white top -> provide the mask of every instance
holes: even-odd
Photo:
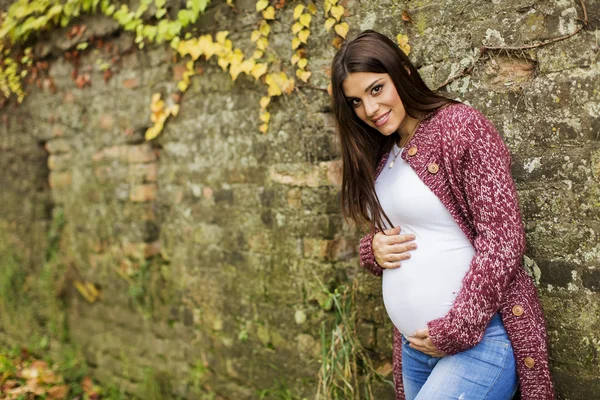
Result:
[[[404,150],[394,145],[386,163],[375,183],[375,189],[382,207],[394,225],[401,227],[400,233],[413,233],[416,237],[417,249],[410,252],[412,258],[401,262],[401,267],[396,269],[383,269],[382,288],[384,304],[390,318],[399,331],[407,336],[411,335],[417,330],[426,328],[429,321],[444,316],[450,309],[462,284],[462,280],[469,268],[470,262],[475,252],[470,242],[441,201],[419,178],[412,168],[399,155],[396,159],[394,167],[390,169],[389,165],[394,159],[394,154]]]

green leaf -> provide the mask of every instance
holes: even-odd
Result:
[[[164,7],[166,3],[166,0],[155,0],[155,2],[154,2],[158,10],[159,9],[160,9]]]

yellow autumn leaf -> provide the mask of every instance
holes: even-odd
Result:
[[[336,20],[335,18],[328,18],[325,23],[325,27],[328,32],[333,26],[334,24],[335,26]]]
[[[262,124],[259,129],[261,133],[262,132],[264,135],[267,132],[268,128],[268,124]]]
[[[159,135],[162,130],[164,124],[158,123],[153,126],[147,129],[145,133],[145,141],[149,141],[155,138]]]
[[[268,124],[270,119],[270,113],[266,111],[260,115],[260,120],[266,124]]]
[[[271,97],[278,96],[282,94],[281,88],[278,85],[273,78],[273,74],[267,74],[265,78],[265,82],[268,86],[268,96]]]
[[[234,82],[242,71],[241,63],[237,63],[235,64],[231,64],[229,68],[229,72],[231,77]]]
[[[250,74],[256,63],[255,62],[253,59],[247,59],[242,62],[241,67],[242,71],[246,74]]]
[[[229,33],[228,31],[221,31],[216,34],[216,39],[217,43],[219,43],[225,45],[225,40]]]
[[[262,109],[264,109],[269,105],[271,98],[272,97],[264,96],[260,99],[260,105]]]
[[[256,44],[257,49],[264,51],[265,51],[269,43],[267,38],[263,37],[257,41]]]
[[[292,31],[294,35],[303,29],[303,25],[301,23],[297,22],[292,25]]]
[[[172,115],[176,117],[178,115],[180,108],[179,104],[174,104],[169,108],[171,115]]]
[[[306,44],[307,42],[308,37],[309,37],[311,32],[307,29],[304,29],[298,33],[298,38],[302,43]]]
[[[187,82],[183,80],[180,80],[177,85],[178,89],[182,92],[185,92],[189,86],[189,82]]]
[[[325,1],[324,8],[325,14],[325,16],[326,18],[331,9],[332,5],[329,1]]]
[[[307,28],[309,28],[311,20],[311,18],[312,18],[310,14],[305,14],[301,15],[299,20],[301,24]]]
[[[307,63],[307,59],[305,58],[301,58],[298,62],[298,66],[299,68],[304,69],[306,67]]]
[[[331,13],[334,18],[338,21],[340,20],[344,13],[344,7],[340,5],[336,5],[331,8]]]
[[[312,72],[303,70],[301,69],[297,69],[296,72],[296,76],[301,80],[306,83],[312,74]]]
[[[401,34],[398,34],[396,38],[399,45],[400,46],[402,46],[408,43],[408,36],[400,33]]]
[[[255,59],[260,59],[264,54],[264,52],[260,50],[255,50],[253,53],[252,58]]]
[[[251,75],[257,80],[263,75],[267,72],[268,65],[264,63],[259,63],[254,65],[251,71]]]
[[[259,12],[267,8],[269,4],[269,1],[267,0],[259,0],[256,4],[256,12]]]
[[[294,20],[297,20],[301,15],[304,10],[304,5],[300,4],[295,7],[294,10],[293,16]]]
[[[411,47],[408,43],[409,39],[407,35],[402,34],[398,34],[397,37],[396,37],[400,48],[406,55],[410,55]]]
[[[275,10],[273,6],[269,6],[262,14],[264,19],[269,20],[274,20],[275,18]]]
[[[315,13],[316,15],[317,9],[314,3],[310,3],[307,7],[308,11],[314,15]]]
[[[301,42],[300,39],[299,39],[295,37],[295,38],[292,39],[292,49],[296,49],[300,46]]]
[[[251,40],[252,42],[256,42],[257,40],[261,38],[262,35],[260,31],[258,30],[254,30],[251,35]]]
[[[227,58],[223,57],[220,57],[217,62],[218,65],[224,70],[226,70],[230,63],[230,62]]]
[[[294,65],[299,61],[301,57],[296,53],[292,56],[291,61],[291,63]]]
[[[260,33],[265,37],[269,35],[271,30],[270,25],[264,20],[263,19],[259,28]]]
[[[334,28],[337,34],[343,38],[345,39],[349,30],[349,27],[347,23],[346,22],[342,22],[344,23],[337,24]]]

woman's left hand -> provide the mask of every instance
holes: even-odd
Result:
[[[410,343],[410,347],[422,352],[430,356],[435,357],[443,357],[445,354],[438,350],[431,340],[429,333],[428,328],[424,328],[415,332],[412,336],[408,336],[407,339]]]

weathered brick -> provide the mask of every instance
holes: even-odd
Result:
[[[158,164],[156,163],[152,163],[148,164],[129,164],[129,178],[136,182],[154,182],[157,180]]]
[[[48,167],[51,171],[68,169],[71,165],[72,158],[70,153],[65,153],[67,154],[51,155],[49,156],[47,162]]]
[[[49,184],[52,189],[61,189],[69,186],[72,181],[72,177],[70,172],[52,172],[49,176]]]
[[[302,191],[299,189],[292,189],[288,191],[287,196],[287,201],[289,206],[294,208],[298,208],[302,207]]]
[[[57,153],[65,153],[70,151],[70,148],[69,143],[66,139],[62,138],[57,138],[55,139],[50,140],[46,143],[45,147],[48,152],[52,154]]]
[[[125,79],[123,82],[123,87],[125,87],[127,89],[133,89],[139,86],[139,78],[136,77],[136,78]]]
[[[157,184],[142,184],[140,185],[135,185],[131,188],[130,193],[130,200],[133,202],[145,202],[152,201],[156,200],[157,192]]]
[[[151,162],[156,160],[156,154],[152,148],[149,144],[145,143],[146,144],[128,146],[128,163],[144,163]]]
[[[110,114],[101,114],[99,120],[99,124],[101,129],[108,130],[112,129],[114,126],[114,117]]]

